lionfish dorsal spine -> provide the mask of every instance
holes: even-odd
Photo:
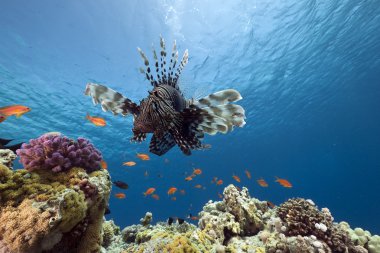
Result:
[[[157,84],[160,83],[162,82],[160,75],[159,68],[159,64],[157,54],[155,49],[153,45],[152,46],[152,50],[155,62],[155,68],[157,77],[157,81],[155,81],[155,86],[159,85]]]
[[[180,64],[176,71],[175,76],[173,82],[176,84],[178,82],[179,76],[180,76],[182,71],[188,62],[188,50],[186,49],[183,56]]]
[[[180,62],[178,60],[178,52],[176,42],[174,39],[171,55],[170,53],[170,62],[167,58],[166,46],[164,39],[160,35],[160,49],[156,51],[154,47],[152,46],[153,57],[155,62],[154,63],[154,67],[151,69],[148,58],[142,50],[139,47],[138,50],[142,58],[146,68],[140,68],[140,72],[144,74],[149,82],[155,87],[162,85],[168,85],[180,91],[178,84],[178,80],[181,73],[188,61],[188,51],[186,50]],[[156,73],[156,79],[152,73],[155,69]],[[168,65],[168,67],[165,66]]]
[[[167,83],[166,68],[166,55],[165,42],[161,35],[160,37],[160,45],[161,49],[160,54],[161,71],[162,81],[163,83]]]
[[[153,85],[151,86],[156,86],[155,83],[154,77],[153,77],[149,62],[149,61],[144,52],[138,47],[137,50],[139,51],[140,55],[142,58],[144,62],[146,69],[140,68],[140,72],[141,72],[146,75],[147,80]]]
[[[173,45],[172,51],[169,68],[168,75],[168,79],[169,85],[174,86],[172,87],[177,87],[176,83],[172,82],[174,81],[174,70],[177,62],[178,56],[178,52],[176,48],[176,40],[174,40]]]

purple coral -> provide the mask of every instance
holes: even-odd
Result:
[[[32,171],[41,169],[50,170],[54,172],[66,171],[73,167],[79,167],[84,168],[88,172],[100,169],[100,162],[102,158],[100,151],[95,148],[87,139],[79,138],[75,141],[64,136],[58,135],[51,135],[45,134],[36,139],[31,139],[29,144],[24,143],[16,152],[20,159],[20,161],[28,171]]]

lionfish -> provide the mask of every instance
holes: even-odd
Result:
[[[177,144],[184,154],[190,155],[192,150],[206,148],[201,142],[205,134],[214,135],[219,132],[224,133],[232,131],[234,126],[242,127],[245,123],[245,110],[239,105],[231,103],[243,99],[238,91],[231,89],[223,90],[209,95],[200,99],[186,99],[179,86],[179,78],[185,66],[188,62],[188,49],[184,53],[182,59],[178,63],[178,51],[174,40],[170,62],[166,63],[167,57],[164,38],[160,37],[160,58],[153,47],[155,74],[150,64],[148,58],[139,47],[138,50],[145,64],[145,68],[140,68],[140,72],[144,74],[153,87],[148,96],[140,101],[139,105],[126,98],[120,93],[100,84],[88,83],[84,94],[90,96],[95,106],[100,103],[103,111],[110,111],[115,115],[120,114],[124,116],[132,114],[134,121],[132,142],[141,142],[145,140],[148,133],[153,133],[149,147],[150,152],[160,156],[164,154]]]

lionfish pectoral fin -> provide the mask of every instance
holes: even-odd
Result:
[[[137,142],[141,143],[141,142],[145,141],[146,137],[146,133],[142,133],[138,132],[139,133],[135,132],[137,133],[134,132],[134,134],[132,138],[131,137],[131,142]]]
[[[150,152],[160,156],[168,152],[171,148],[175,146],[175,142],[173,137],[172,136],[169,132],[165,132],[158,138],[155,133],[153,135],[149,146]]]
[[[92,97],[93,102],[96,106],[96,104],[100,103],[103,111],[111,111],[115,115],[121,114],[124,116],[128,114],[132,114],[135,115],[139,113],[139,106],[131,101],[130,99],[126,98],[118,92],[115,91],[105,86],[98,84],[92,83],[88,83],[85,90],[85,95]]]
[[[209,134],[214,135],[219,132],[223,133],[227,133],[233,130],[235,126],[239,127],[243,127],[245,124],[245,112],[244,108],[236,104],[231,104],[242,99],[242,98],[239,92],[235,90],[231,89],[221,91],[217,92],[200,99],[193,102],[192,106],[201,110],[202,119],[201,120],[197,127],[198,130]]]

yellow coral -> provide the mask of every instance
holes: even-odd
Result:
[[[0,233],[1,237],[0,244],[4,245],[13,252],[32,252],[43,249],[44,245],[53,246],[60,241],[65,232],[69,232],[86,217],[88,224],[86,231],[79,240],[75,241],[73,246],[81,252],[96,252],[100,250],[101,234],[101,228],[104,212],[109,196],[111,184],[108,172],[104,171],[88,175],[82,168],[74,168],[66,172],[54,173],[50,171],[39,170],[35,172],[29,172],[25,170],[13,171],[0,164]],[[78,185],[84,178],[97,183],[98,192],[93,201],[87,202],[84,194],[80,189]]]

